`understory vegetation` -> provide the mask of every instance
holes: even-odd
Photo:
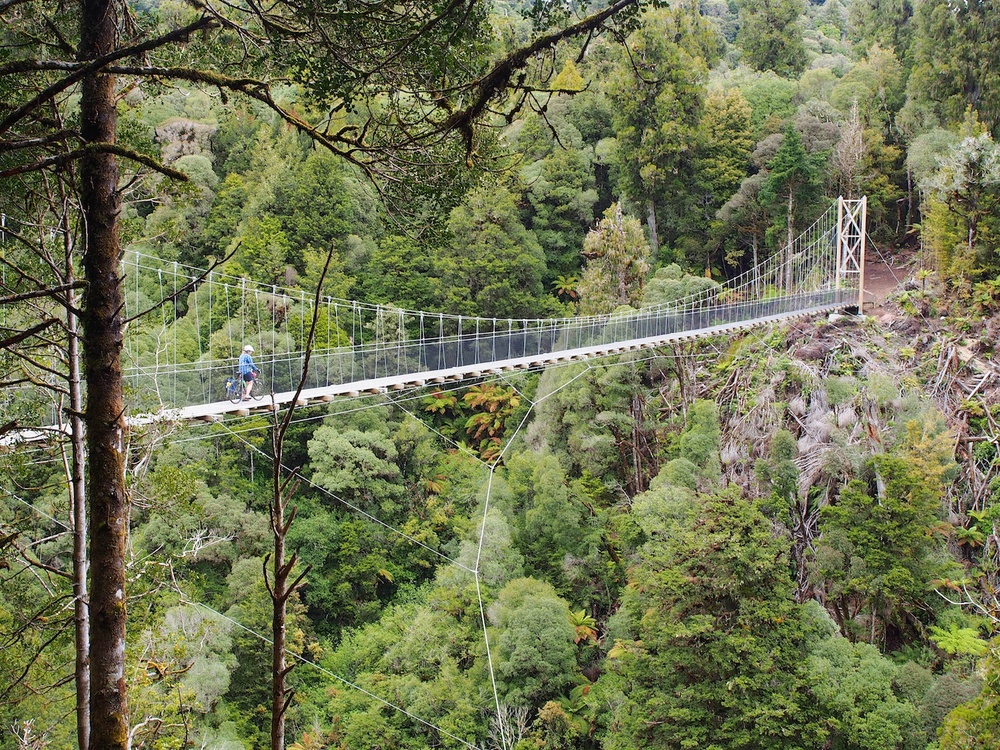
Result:
[[[352,749],[677,750],[984,750],[1000,746],[1000,376],[993,356],[1000,331],[1000,147],[1000,6],[983,0],[679,0],[652,7],[621,33],[624,46],[596,37],[580,55],[551,54],[550,78],[468,158],[465,176],[405,206],[351,162],[324,149],[261,103],[189,84],[135,86],[118,97],[121,141],[189,178],[173,182],[161,171],[122,180],[125,252],[309,293],[419,310],[506,319],[602,314],[651,306],[715,287],[778,254],[838,197],[868,197],[869,254],[894,277],[858,315],[821,317],[629,354],[298,409],[283,440],[282,466],[296,470],[286,544],[295,553],[287,612],[288,750]],[[240,750],[272,747],[272,597],[264,571],[273,547],[273,417],[253,415],[210,424],[134,426],[128,435],[127,672],[131,748]],[[51,439],[0,447],[0,750],[75,747],[70,448]],[[71,357],[54,337],[25,352],[17,334],[57,314],[25,289],[51,274],[57,234],[11,209],[3,227],[0,425],[48,425],[66,393],[39,387]],[[230,359],[271,324],[282,352],[302,349],[309,332],[297,307],[247,315],[238,300],[208,299],[206,286],[171,298],[152,275],[125,287],[149,316],[127,322],[128,350],[154,356],[168,345],[195,358]],[[546,28],[545,4],[496,1],[485,45],[515,49]],[[291,82],[277,93],[291,112],[320,106]],[[320,337],[344,347],[355,332],[324,329]],[[175,13],[172,3],[144,2],[136,13]],[[4,181],[7,206],[31,202]]]

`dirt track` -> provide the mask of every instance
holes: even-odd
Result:
[[[899,288],[909,276],[911,270],[906,263],[900,263],[898,257],[891,266],[880,258],[867,262],[865,266],[865,314],[876,314],[884,310],[887,297]]]

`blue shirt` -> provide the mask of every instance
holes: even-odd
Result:
[[[239,367],[239,375],[248,375],[257,369],[255,368],[252,357],[248,352],[243,352],[239,357],[238,363]]]

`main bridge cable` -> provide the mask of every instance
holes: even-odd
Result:
[[[445,318],[454,323],[464,334],[466,328],[475,328],[477,334],[488,335],[493,332],[490,349],[495,353],[500,347],[494,336],[502,335],[503,327],[493,319],[476,318],[472,327],[465,317],[437,313],[439,334],[437,341],[427,340],[426,312],[412,311],[326,297],[321,304],[326,305],[328,318],[330,305],[334,306],[334,318],[339,320],[340,306],[351,310],[352,349],[336,348],[345,356],[349,356],[351,369],[361,366],[363,377],[368,375],[368,367],[384,368],[388,365],[397,374],[405,367],[406,347],[419,346],[417,353],[423,357],[431,353],[429,347],[456,346],[456,356],[464,360],[464,347],[445,333]],[[830,251],[833,244],[830,226],[834,212],[832,208],[798,237],[789,252],[776,254],[759,265],[730,281],[723,293],[728,299],[743,300],[734,310],[740,317],[769,314],[768,302],[755,293],[753,302],[746,301],[747,294],[761,289],[760,285],[766,283],[791,293],[793,284],[798,289],[805,289],[807,281],[820,282],[829,281],[830,272],[827,266],[832,260]],[[507,321],[507,351],[512,352],[514,323],[519,323],[517,336],[527,342],[532,335],[538,348],[543,346],[543,337],[554,342],[556,333],[580,339],[587,330],[612,327],[612,333],[632,337],[651,333],[647,327],[655,315],[675,315],[688,317],[687,325],[711,323],[704,315],[712,316],[721,293],[716,286],[709,290],[685,299],[643,308],[628,319],[597,316],[531,321]],[[789,305],[809,305],[811,301],[800,294],[785,294],[789,298],[784,304],[776,300],[771,306],[785,310]],[[247,280],[233,277],[231,281],[239,281],[241,297],[249,298],[246,292],[252,289],[259,300],[259,286]],[[419,337],[413,342],[407,342],[403,330],[410,315]],[[371,313],[376,336],[373,343],[365,340],[370,331],[365,328],[366,311]],[[154,258],[135,252],[136,261],[150,257],[150,264],[143,263],[143,267],[153,267]],[[329,350],[330,364],[337,364],[343,357]],[[373,361],[363,355],[366,346],[374,346]],[[634,330],[614,331],[623,324],[639,327]],[[228,298],[228,277],[220,274]],[[241,317],[243,330],[247,325],[245,309]],[[187,267],[174,263],[174,272]],[[389,357],[394,350],[397,355],[394,364]],[[269,291],[274,295],[279,291],[272,284]],[[290,357],[285,359],[286,366],[291,368],[292,362]],[[191,365],[177,370],[192,372]],[[562,350],[565,345],[556,345],[556,350]],[[291,293],[282,290],[281,294],[286,297]],[[260,317],[259,302],[255,313]],[[395,327],[388,322],[395,317]],[[818,259],[817,253],[823,253],[823,259]],[[705,311],[695,318],[697,311]]]

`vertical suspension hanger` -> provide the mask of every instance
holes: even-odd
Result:
[[[300,312],[301,339],[302,341],[299,359],[301,365],[301,359],[304,354],[304,350],[308,331],[308,326],[306,312],[308,304],[304,289],[300,290],[300,300],[299,304]],[[297,375],[293,371],[291,357],[288,357],[289,387],[293,389],[301,375],[301,366]]]
[[[162,268],[157,268],[158,286],[159,299],[161,303],[161,326],[164,333],[167,328],[166,315],[166,305],[164,300],[163,281],[163,275]],[[155,352],[156,362],[156,366],[154,372],[154,385],[158,396],[159,392],[160,363],[159,358],[160,354],[158,350]]]
[[[213,385],[214,378],[213,376],[214,358],[211,345],[213,330],[213,320],[214,286],[211,269],[208,274],[208,305],[209,303],[207,337],[209,368],[209,401],[212,401]]]
[[[438,313],[438,356],[437,369],[445,369],[446,355],[445,333],[444,324],[444,313]]]
[[[178,296],[177,278],[179,271],[176,259],[173,263],[173,293],[171,307],[173,311],[173,319],[172,324],[173,334],[172,338],[173,350],[173,355],[171,364],[171,368],[173,372],[172,381],[172,398],[174,406],[178,404],[177,393],[177,382],[179,377],[178,368],[179,363],[177,339],[177,318]]]
[[[241,321],[241,331],[240,344],[236,351],[242,351],[242,347],[246,344],[246,332],[247,284],[247,279],[243,276],[241,279],[240,309]]]
[[[198,348],[198,370],[202,371],[204,367],[204,356],[202,348],[200,318],[200,307],[198,297],[200,289],[194,285],[190,294],[194,306],[195,328],[195,336]],[[201,403],[210,403],[209,393],[206,392],[206,385],[203,379],[201,391],[202,390]]]
[[[361,377],[365,377],[367,366],[363,354],[364,341],[363,320],[363,314],[362,309],[357,302],[354,302],[352,311],[353,317],[352,326],[355,331],[355,336],[353,342],[355,355],[352,359],[352,380],[355,376],[354,365],[356,361],[360,366]]]
[[[417,357],[419,369],[428,369],[429,366],[426,357],[425,347],[426,345],[426,339],[424,325],[424,311],[419,311],[418,334],[418,340]]]
[[[229,345],[227,353],[227,359],[229,359],[234,349],[232,339],[233,336],[232,315],[230,303],[230,286],[227,282],[222,284],[225,291],[227,319],[225,324],[227,328],[226,335],[229,340]]]
[[[401,307],[398,311],[397,353],[397,374],[399,374],[404,366],[404,361],[406,358],[406,333],[404,311]]]
[[[477,314],[475,320],[476,324],[475,329],[475,336],[473,349],[474,355],[474,360],[473,364],[479,364],[482,360],[480,352],[480,319]]]
[[[270,352],[272,359],[272,365],[268,376],[273,390],[274,387],[274,368],[273,361],[277,347],[277,331],[278,327],[277,318],[277,312],[279,305],[279,297],[277,285],[272,284],[271,290],[272,298],[272,320],[270,334],[271,341],[270,346]],[[281,304],[284,309],[285,303],[285,298],[282,292],[281,299]]]
[[[338,349],[341,349],[340,341],[341,330],[339,312],[339,305],[335,302],[333,307],[334,313],[334,319],[337,330],[337,337]],[[337,377],[338,379],[338,384],[343,382],[343,367],[342,356],[338,353],[336,361],[338,369]],[[333,352],[331,352],[331,356],[333,356]]]
[[[260,315],[260,288],[255,284],[253,289],[254,297],[254,305],[256,320],[256,330],[257,346],[260,353],[259,357],[263,357],[263,330],[261,326]]]
[[[331,351],[331,323],[330,312],[332,304],[331,298],[328,295],[324,300],[326,327],[326,344],[324,354],[324,367],[325,375],[324,382],[326,386],[331,385],[330,370],[332,352]]]

